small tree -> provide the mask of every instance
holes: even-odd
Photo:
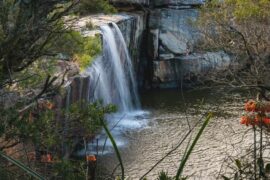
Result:
[[[43,56],[51,56],[55,55],[48,51],[51,42],[55,41],[61,33],[62,33],[68,29],[63,24],[62,17],[68,13],[78,2],[72,0],[62,1],[41,0],[35,1],[32,0],[28,1],[5,0],[0,2],[0,75],[1,84],[3,87],[3,83],[12,83],[12,75],[14,72],[18,72],[24,69]]]
[[[223,50],[231,56],[232,60],[230,67],[220,73],[212,72],[206,80],[212,82],[222,85],[244,90],[254,90],[257,94],[257,100],[247,102],[246,107],[247,115],[242,117],[241,123],[247,125],[252,125],[254,136],[253,150],[254,160],[251,166],[244,169],[239,160],[235,160],[239,171],[235,173],[234,178],[236,177],[240,179],[249,177],[257,179],[257,174],[259,174],[259,178],[265,177],[265,169],[270,168],[264,166],[263,157],[263,130],[267,131],[269,127],[269,118],[267,115],[269,102],[264,101],[269,100],[270,82],[270,76],[269,72],[270,66],[270,10],[270,1],[266,0],[211,0],[202,7],[199,22],[199,26],[204,35],[204,39],[199,46],[203,49],[218,50]],[[258,128],[260,133],[259,140],[260,147],[258,152],[256,136]],[[224,176],[223,179],[229,179]],[[249,169],[253,166],[254,169]],[[259,168],[256,167],[258,163]]]
[[[73,179],[82,178],[84,174],[82,172],[85,168],[76,160],[71,160],[69,156],[75,148],[74,138],[91,137],[95,131],[100,129],[105,113],[113,112],[114,108],[110,106],[104,107],[99,103],[79,103],[71,105],[67,113],[55,108],[53,98],[61,93],[63,83],[69,70],[68,63],[64,64],[65,68],[63,71],[59,71],[60,55],[67,55],[68,58],[62,58],[65,60],[75,60],[80,64],[82,69],[89,65],[90,61],[101,49],[100,37],[82,37],[79,33],[72,30],[72,23],[64,22],[64,16],[76,12],[80,0],[3,0],[0,3],[0,151],[5,153],[14,147],[16,154],[16,159],[19,159],[48,178],[69,178]],[[5,167],[8,163],[0,157],[0,168],[1,178],[3,174],[11,179],[15,178],[14,174],[18,174],[27,178],[27,174],[12,166]],[[63,146],[60,142],[68,146],[69,152],[64,158],[63,154]],[[68,123],[64,125],[63,121],[56,121],[58,115],[62,117],[66,116]],[[35,155],[28,153],[34,149],[36,151]],[[90,3],[95,1],[89,0]]]
[[[217,0],[213,0],[204,5],[201,10],[201,14],[198,25],[203,33],[204,39],[199,46],[203,49],[218,50],[222,49],[232,57],[232,63],[230,67],[220,74],[213,73],[208,80],[224,85],[239,88],[258,89],[262,98],[269,99],[266,95],[270,88],[269,74],[270,62],[270,14],[269,10],[270,6],[270,1],[266,0],[227,0],[221,1]]]

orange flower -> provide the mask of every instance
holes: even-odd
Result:
[[[41,158],[41,162],[46,163],[51,163],[52,161],[52,155],[50,154],[44,154],[46,155],[42,155]]]
[[[256,102],[253,100],[249,100],[245,105],[245,110],[249,112],[254,112],[256,109]]]
[[[240,123],[244,125],[247,125],[247,127],[250,123],[250,119],[246,116],[242,116],[241,119]]]
[[[257,114],[256,117],[253,115],[249,116],[242,116],[240,122],[240,124],[247,125],[245,126],[254,125],[252,126],[256,125],[259,125],[260,121],[260,118]]]
[[[240,124],[246,124],[247,118],[244,116],[242,116],[240,122]]]
[[[47,109],[52,110],[54,108],[54,104],[48,101],[46,104],[47,108]]]
[[[87,155],[86,158],[87,161],[90,162],[96,162],[96,156],[94,155]]]
[[[38,104],[40,109],[47,109],[52,110],[54,108],[54,104],[47,100],[43,100],[45,101],[38,102],[40,103]]]

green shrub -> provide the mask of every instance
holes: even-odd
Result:
[[[95,57],[101,53],[102,46],[101,43],[101,39],[99,35],[93,36],[85,37],[80,34],[80,32],[75,31],[71,31],[60,35],[54,42],[54,43],[49,45],[50,49],[54,50],[56,54],[63,54],[63,55],[73,59],[74,60],[79,64],[80,68],[82,71],[91,64],[91,62]]]
[[[159,174],[158,179],[156,180],[173,180],[173,178],[169,177],[167,172],[161,171]]]
[[[112,5],[111,6],[107,0],[81,0],[78,11],[82,15],[93,13],[98,13],[102,12],[106,14],[115,13],[117,12],[115,8]]]
[[[81,43],[81,48],[78,52],[74,54],[74,58],[78,63],[80,67],[81,71],[82,71],[88,67],[91,63],[92,61],[97,55],[101,53],[101,48],[102,50],[101,43],[101,39],[99,36],[95,36],[93,37],[85,37],[83,40],[82,45]]]

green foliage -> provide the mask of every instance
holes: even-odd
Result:
[[[72,58],[79,64],[81,70],[83,70],[90,65],[92,60],[98,55],[101,53],[102,46],[101,43],[101,39],[99,35],[94,36],[84,37],[79,33],[81,32],[73,31],[69,31],[69,32],[61,34],[55,41],[48,45],[50,48],[50,50],[55,52],[56,54],[59,53]]]
[[[28,167],[24,164],[19,161],[16,160],[9,156],[8,156],[1,151],[0,152],[0,156],[1,156],[7,160],[11,163],[15,165],[24,171],[37,179],[41,180],[45,180],[46,179],[39,174]]]
[[[77,127],[79,126],[75,124],[79,124],[86,132],[82,133],[85,135],[89,134],[90,136],[97,132],[103,125],[104,117],[105,114],[115,112],[116,110],[116,106],[112,105],[108,105],[104,107],[101,102],[97,102],[89,104],[90,103],[84,102],[77,102],[79,103],[72,104],[64,113],[67,119],[65,119],[69,122],[69,126]]]
[[[226,0],[223,2],[225,2],[224,4],[230,7],[234,16],[235,17],[239,19],[255,18],[264,19],[269,17],[270,15],[269,9],[270,5],[270,1],[268,0]]]
[[[79,52],[74,55],[74,59],[77,60],[80,66],[80,69],[83,70],[90,65],[92,61],[95,57],[101,53],[101,48],[102,50],[101,43],[101,38],[98,36],[94,36],[96,37],[88,37],[84,38],[84,40],[82,44],[82,46]]]
[[[54,168],[55,172],[53,176],[58,179],[73,180],[81,180],[85,179],[84,168],[83,163],[79,161],[75,161],[62,159],[63,160],[61,160],[53,165],[53,170]]]
[[[218,82],[235,87],[246,86],[244,87],[255,86],[268,86],[269,73],[268,72],[269,67],[270,45],[269,36],[270,28],[270,0],[226,0],[222,1],[216,0],[208,2],[206,5],[202,7],[200,16],[199,17],[198,25],[204,37],[201,41],[200,46],[202,50],[207,50],[218,51],[222,50],[231,56],[231,63],[232,67],[230,72],[225,72],[221,74],[210,75],[209,81]],[[261,91],[269,91],[265,89]]]
[[[34,144],[38,144],[50,147],[50,146],[55,145],[56,142],[59,142],[53,128],[54,122],[54,115],[53,111],[48,109],[46,110],[42,110],[38,108],[30,108],[23,112],[18,112],[20,111],[14,107],[19,107],[19,104],[10,108],[1,109],[1,114],[0,112],[1,118],[0,133],[0,137],[4,136],[8,139],[12,138],[17,139],[31,139]],[[52,139],[53,135],[53,142],[47,139]],[[0,148],[3,148],[0,144]]]
[[[156,180],[173,180],[173,178],[169,177],[167,172],[161,171],[158,176],[158,179]]]
[[[81,0],[79,7],[79,13],[83,15],[85,14],[98,13],[102,12],[106,14],[115,13],[117,12],[115,8],[111,5],[109,4],[108,0]]]
[[[104,128],[107,135],[111,142],[116,153],[117,158],[119,162],[121,169],[121,180],[124,180],[125,179],[124,170],[124,165],[122,160],[121,155],[118,148],[116,143],[111,133],[104,120],[101,121],[103,128]]]
[[[57,66],[57,61],[54,59],[42,59],[44,60],[39,60],[35,62],[34,62],[27,68],[21,71],[22,72],[14,73],[13,79],[23,79],[23,81],[20,81],[12,88],[9,89],[15,91],[22,93],[30,89],[41,89],[44,84],[45,79],[49,76],[52,76],[55,72],[56,74]]]
[[[46,153],[52,155],[55,164],[45,165],[41,163],[39,157],[35,157],[38,162],[30,165],[41,172],[47,171],[51,173],[48,178],[53,177],[67,179],[80,179],[84,176],[82,169],[81,162],[69,160],[63,149],[67,148],[71,154],[74,151],[75,145],[74,139],[78,139],[91,136],[102,128],[103,124],[104,114],[116,111],[115,106],[109,106],[103,107],[101,103],[93,103],[79,102],[62,111],[56,108],[51,98],[58,93],[58,89],[55,87],[58,82],[54,81],[47,86],[43,86],[49,76],[53,79],[59,65],[57,61],[61,55],[77,62],[82,70],[91,64],[91,62],[101,51],[101,39],[99,36],[91,37],[84,37],[78,32],[73,31],[68,25],[64,23],[63,17],[69,14],[78,1],[69,0],[65,1],[37,0],[18,1],[14,0],[5,0],[0,2],[0,111],[0,140],[1,138],[0,151],[8,150],[12,147],[16,148],[16,145],[25,145],[27,150],[31,151]],[[90,9],[95,11],[101,9],[108,13],[114,11],[113,7],[109,5],[107,1],[103,1],[95,0],[93,4],[87,6],[87,14]],[[12,170],[16,175],[16,169],[1,166],[0,170],[1,177],[6,177],[10,179],[14,179]],[[20,161],[24,162],[27,157],[19,157]],[[89,23],[88,28],[92,28]],[[22,151],[18,156],[22,156]],[[62,159],[65,154],[65,160]]]
[[[62,18],[74,5],[71,0],[65,1],[53,1],[53,2],[46,0],[41,0],[35,1],[31,0],[27,1],[15,1],[9,0],[0,2],[0,57],[1,75],[0,84],[7,78],[15,72],[21,71],[42,57],[52,55],[48,50],[46,45],[57,37],[67,28],[63,26]]]
[[[212,114],[209,114],[206,118],[202,126],[196,136],[192,143],[187,152],[182,159],[182,160],[178,169],[176,176],[176,180],[179,180],[184,168],[187,161],[195,146],[200,138],[200,137],[208,124],[212,116]]]
[[[64,179],[75,179],[84,177],[80,160],[72,161],[68,159],[63,159],[62,156],[64,152],[62,152],[63,148],[61,144],[65,144],[65,149],[72,153],[75,149],[76,144],[73,142],[76,138],[81,139],[84,137],[91,137],[105,126],[104,119],[105,114],[117,111],[116,107],[112,105],[104,106],[99,102],[94,103],[80,102],[75,103],[62,112],[62,117],[66,117],[63,120],[55,119],[56,115],[61,116],[53,108],[53,104],[48,101],[40,101],[36,106],[30,107],[23,111],[18,111],[19,104],[10,108],[1,108],[0,115],[1,119],[0,128],[0,138],[5,137],[6,140],[21,140],[30,141],[32,143],[36,150],[50,152],[56,163],[53,164],[54,169],[50,169],[56,177],[64,177]],[[0,150],[6,149],[5,144],[0,144]]]

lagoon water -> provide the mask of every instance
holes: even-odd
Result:
[[[245,127],[239,124],[239,118],[241,115],[244,98],[239,94],[231,94],[226,96],[224,90],[220,92],[213,90],[204,90],[190,91],[183,93],[178,90],[160,90],[143,93],[141,97],[142,107],[144,113],[131,116],[127,116],[120,121],[118,132],[116,137],[117,143],[121,151],[123,162],[124,160],[125,174],[131,179],[139,179],[162,158],[173,149],[176,149],[152,170],[146,177],[151,180],[157,179],[158,173],[162,171],[168,172],[169,175],[174,176],[187,146],[195,136],[199,129],[208,111],[214,113],[215,115],[210,122],[195,148],[184,170],[184,175],[191,176],[190,179],[201,179],[205,180],[218,179],[222,179],[220,175],[229,173],[233,170],[227,167],[233,158],[237,158],[246,153],[245,149],[248,149],[252,144],[252,132]],[[101,179],[113,179],[112,175],[120,175],[120,167],[112,148],[104,154],[98,154],[98,177]],[[178,148],[176,148],[186,135],[195,125],[197,125],[194,129],[191,134]]]

